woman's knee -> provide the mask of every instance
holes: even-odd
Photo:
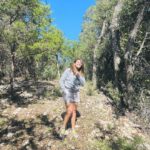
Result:
[[[76,115],[76,109],[77,111],[75,104],[73,107],[72,114],[75,115]]]
[[[76,116],[76,110],[73,110],[72,115],[72,116]]]
[[[71,104],[70,106],[68,106],[67,110],[67,114],[70,115],[73,113],[73,108]]]

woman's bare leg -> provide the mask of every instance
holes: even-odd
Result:
[[[66,128],[68,122],[72,114],[73,110],[73,105],[72,104],[68,104],[67,106],[66,104],[66,110],[67,108],[66,113],[66,114],[64,118],[63,127]]]
[[[77,106],[74,102],[73,107],[73,109],[71,121],[72,129],[76,128],[75,127],[76,121],[76,114]]]

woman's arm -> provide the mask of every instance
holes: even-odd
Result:
[[[85,79],[84,76],[83,76],[79,74],[76,75],[77,78],[80,82],[83,87],[85,83]]]
[[[66,69],[62,75],[59,82],[60,84],[61,89],[64,91],[65,89],[65,83],[64,85],[66,78],[67,78],[69,69]]]

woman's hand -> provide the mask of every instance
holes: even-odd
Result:
[[[75,74],[77,77],[81,76],[81,73],[78,71],[76,71]]]
[[[80,71],[79,72],[75,66],[75,64],[73,64],[72,68],[73,66],[74,75],[78,77],[83,75],[82,74]]]

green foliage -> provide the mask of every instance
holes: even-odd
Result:
[[[137,15],[139,11],[139,9],[141,9],[139,6],[141,5],[143,0],[142,1],[138,0],[140,1],[137,0],[133,1],[128,0],[124,0],[124,4],[122,12],[121,11],[120,26],[121,30],[119,31],[123,32],[121,31],[128,33],[129,33],[132,28],[137,17]]]
[[[94,86],[93,87],[93,83],[90,81],[89,80],[86,84],[85,90],[86,88],[86,94],[90,96],[92,96],[96,94],[97,92]]]
[[[54,64],[50,65],[47,65],[46,68],[45,66],[43,71],[42,73],[39,69],[39,74],[43,79],[46,79],[51,80],[56,78],[57,76],[57,74],[56,65]],[[41,74],[42,75],[40,75],[40,74]]]
[[[122,49],[122,54],[124,55],[126,47],[127,41],[128,41],[128,37],[131,31],[132,30],[137,19],[138,14],[144,1],[143,0],[139,0],[138,2],[138,0],[132,1],[128,0],[124,0],[123,10],[121,12],[119,24],[120,24],[119,29],[120,27],[120,32],[122,36],[120,43],[122,48],[121,51]],[[133,53],[135,52],[133,51],[137,51],[140,47],[139,43],[143,41],[140,40],[143,40],[143,33],[140,28],[140,30],[138,32],[138,37],[137,35],[135,45],[132,49]]]
[[[133,141],[130,141],[124,138],[120,138],[116,141],[115,145],[116,143],[116,148],[119,150],[137,150],[138,145],[142,143],[143,143],[143,142],[142,138],[137,136],[138,137],[134,137]]]
[[[64,57],[70,64],[76,57],[77,59],[80,55],[79,47],[78,42],[69,40],[65,40],[61,48],[61,51],[63,55],[63,59]]]
[[[62,95],[62,94],[60,89],[61,88],[56,86],[53,90],[52,95],[54,98],[61,97]]]
[[[53,61],[54,62],[49,64],[53,66],[50,72],[54,72],[54,73],[50,75],[53,78],[52,76],[56,76],[55,71],[54,70],[57,70],[57,66],[52,64],[56,64],[56,60],[55,56],[57,52],[61,47],[63,43],[64,38],[61,32],[56,28],[51,25],[52,20],[50,15],[51,13],[50,7],[42,3],[38,0],[32,0],[28,1],[24,0],[8,0],[10,1],[5,0],[7,1],[2,1],[0,4],[0,10],[1,18],[3,23],[0,29],[0,32],[2,36],[3,45],[7,45],[5,46],[6,48],[2,51],[6,51],[8,56],[8,62],[12,61],[10,55],[12,52],[16,54],[15,55],[16,62],[21,60],[23,62],[23,66],[20,68],[16,68],[19,66],[15,65],[15,70],[19,70],[23,71],[22,68],[27,68],[25,69],[29,71],[28,72],[34,72],[39,73],[38,70],[44,70],[46,74],[45,77],[49,76],[48,75],[47,67],[48,63]],[[5,65],[10,66],[10,62]],[[29,65],[34,67],[32,67],[32,71],[31,71],[31,67]],[[39,74],[36,75],[40,78]],[[36,69],[35,66],[39,66]],[[46,67],[45,69],[43,68]]]
[[[44,93],[44,97],[49,98],[53,100],[55,100],[57,98],[62,96],[62,94],[60,88],[61,87],[56,86],[50,91],[45,91]]]
[[[8,122],[7,119],[3,118],[0,118],[0,127],[2,127],[6,125],[7,125]]]
[[[112,1],[108,0],[97,0],[96,7],[96,9],[97,21],[102,24],[104,19],[112,20],[111,19],[113,13],[113,9],[117,2],[117,0],[110,0]]]
[[[103,23],[105,19],[109,22],[108,23],[111,21],[111,17],[113,13],[114,7],[117,1],[117,0],[110,1],[108,0],[107,1],[103,0],[97,0],[96,5],[89,8],[86,13],[84,17],[84,19],[82,27],[83,27],[82,31],[80,35],[80,46],[81,54],[86,62],[86,68],[87,78],[91,80],[92,78],[92,70],[91,72],[93,65],[93,52],[95,49],[95,45],[97,44],[99,36],[100,36]],[[107,41],[107,37],[105,37],[104,41],[96,50],[96,55],[97,59],[101,57],[103,54],[104,53],[109,50],[110,52],[109,48],[107,51],[107,47],[106,44],[110,42],[108,42]],[[109,37],[109,41],[110,41],[110,35]],[[98,66],[100,66],[98,63],[97,61]],[[106,55],[105,57],[107,57]]]
[[[101,141],[97,141],[94,143],[94,147],[93,150],[112,150],[109,145],[109,142],[105,140]]]
[[[141,90],[146,91],[145,89],[148,89],[149,83],[148,75],[149,65],[149,40],[146,41],[141,51],[140,55],[137,56],[137,51],[138,53],[143,41],[145,34],[150,32],[148,15],[149,17],[149,3],[146,3],[145,11],[144,12],[144,16],[141,23],[138,28],[135,39],[129,39],[131,36],[131,31],[133,31],[133,28],[138,19],[138,15],[141,11],[145,3],[145,0],[133,0],[135,1],[127,0],[120,1],[118,0],[97,0],[95,6],[90,7],[85,14],[82,27],[82,31],[80,35],[80,47],[81,55],[84,59],[86,63],[86,69],[87,79],[92,79],[92,70],[94,58],[93,56],[95,48],[102,30],[102,27],[104,20],[108,22],[108,30],[102,38],[96,50],[96,55],[97,73],[96,71],[97,79],[97,85],[99,88],[106,87],[106,92],[114,101],[118,105],[122,97],[126,95],[129,91],[128,87],[128,83],[130,82],[133,89],[132,94],[128,94],[131,96],[126,96],[125,100],[126,102],[131,101],[131,105],[136,109],[142,99],[146,99],[145,91],[141,95]],[[112,24],[116,21],[111,19],[116,12],[113,10],[119,9],[119,2],[122,2],[122,8],[120,13],[116,19],[118,22],[115,31],[115,43],[112,35]],[[127,65],[126,58],[128,49],[127,45],[131,48],[130,52],[131,56],[128,60],[131,65],[133,70],[133,74],[132,76],[129,82],[127,76],[130,74],[130,71],[127,72]],[[117,73],[114,69],[114,57],[116,53],[120,58],[121,59]],[[118,50],[114,49],[112,45],[116,43],[118,46]],[[89,89],[89,94],[91,95],[93,89]],[[129,46],[128,44],[132,44]]]
[[[85,60],[86,64],[86,70],[87,78],[90,79],[92,78],[92,70],[91,72],[93,61],[93,51],[96,41],[97,35],[96,35],[98,30],[97,29],[97,25],[95,23],[95,17],[96,19],[95,12],[95,7],[93,6],[89,8],[86,13],[84,17],[82,28],[83,28],[81,33],[80,36],[80,46],[79,44],[80,53],[81,57]]]
[[[93,150],[137,150],[138,145],[142,144],[143,142],[142,138],[137,136],[138,137],[134,137],[133,140],[129,140],[125,138],[121,138],[121,137],[114,141],[115,140],[95,140],[94,144],[92,146]]]
[[[114,87],[115,86],[111,83],[113,82],[108,82],[106,86],[106,89],[108,93],[107,93],[109,97],[111,97],[113,101],[117,104],[121,103],[120,102],[121,93],[119,92],[118,88]]]
[[[53,130],[53,128],[51,127],[49,127],[47,128],[48,132],[52,132]]]

